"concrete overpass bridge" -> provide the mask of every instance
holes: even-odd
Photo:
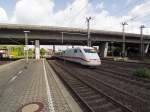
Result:
[[[87,43],[87,30],[85,29],[72,28],[62,27],[54,27],[46,26],[28,25],[9,24],[0,24],[0,44],[16,44],[20,43],[24,44],[25,37],[23,31],[27,31],[26,30],[30,31],[29,38],[29,40],[40,40],[40,44],[45,45],[50,45],[48,44],[54,45],[52,44],[59,45],[60,45],[62,41],[62,32],[65,32],[63,33],[64,39],[63,37],[64,44],[77,45],[82,45]],[[122,33],[120,32],[114,32],[98,30],[91,30],[91,40],[94,45],[99,45],[100,42],[122,42]],[[129,43],[140,43],[140,39],[141,35],[138,34],[126,33],[126,42]],[[150,41],[150,35],[144,35],[144,43],[149,43]]]
[[[87,45],[87,30],[85,29],[72,28],[62,27],[43,26],[31,25],[10,24],[0,24],[0,44],[14,44],[12,45],[19,44],[24,44],[25,42],[25,36],[24,31],[30,31],[30,32],[28,36],[29,44],[31,44],[30,40],[31,41],[39,40],[37,41],[39,41],[41,45],[61,45],[62,43],[62,36],[63,38],[63,44],[66,45]],[[109,42],[120,43],[121,45],[122,41],[122,33],[120,32],[105,31],[99,30],[91,30],[91,37],[92,45],[101,46],[103,50],[107,45],[105,44]],[[127,44],[131,44],[140,45],[140,41],[141,35],[139,34],[126,33],[126,42]],[[150,43],[150,35],[144,35],[144,44],[146,44]]]

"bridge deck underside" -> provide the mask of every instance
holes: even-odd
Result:
[[[62,35],[62,32],[58,31],[36,31],[32,30],[34,31],[30,31],[29,35],[28,33],[29,44],[31,44],[30,40],[31,41],[40,40],[40,44],[43,45],[61,45],[62,43],[62,38],[63,36],[63,44],[72,45],[86,45],[87,43],[87,36],[85,32],[84,34],[80,32],[72,33],[74,34],[65,33]],[[0,32],[0,44],[24,44],[25,38],[25,36],[23,30],[11,30],[1,29]],[[93,45],[99,45],[100,42],[107,42],[122,43],[122,35],[120,35],[116,34],[116,35],[101,33],[102,34],[92,33],[91,31],[91,40]],[[140,36],[126,35],[126,42],[129,43],[140,43]],[[144,43],[150,43],[150,38],[148,37],[144,37]]]

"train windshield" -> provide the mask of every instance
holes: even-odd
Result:
[[[95,53],[97,52],[93,49],[84,49],[85,53]]]

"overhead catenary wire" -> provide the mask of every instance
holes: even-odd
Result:
[[[131,5],[135,4],[139,4],[138,3],[142,1],[140,0],[136,0],[136,1],[132,3],[132,4],[127,6],[122,9],[122,11],[119,10],[119,12],[115,14],[117,14],[118,15],[123,12],[127,10],[127,9],[131,7]],[[122,22],[130,22],[136,20],[137,17],[138,19],[138,16],[133,16],[133,17],[125,20]],[[113,25],[112,26],[113,28]]]
[[[74,17],[72,17],[72,18],[68,23],[68,24],[72,24],[74,20],[75,21],[77,19],[87,6],[88,6],[89,2],[87,2],[85,6],[78,11]],[[137,4],[141,2],[141,0],[135,0],[137,1],[133,2],[122,9],[122,11],[119,11],[119,13],[115,13],[119,15],[120,12],[121,13],[130,8],[132,5]],[[130,22],[134,21],[138,18],[140,17],[138,16],[133,16],[133,17],[126,20],[123,22]]]
[[[123,12],[130,8],[133,4],[139,4],[137,3],[141,2],[141,0],[137,0],[134,2],[132,2],[132,4],[127,6],[122,9],[122,11],[119,10],[119,12],[115,14],[119,15]],[[125,20],[122,22],[129,22],[134,21],[139,17],[137,16],[133,16],[133,17]]]
[[[137,15],[135,16],[134,16],[130,19],[125,22],[128,22],[137,21],[138,19],[147,17],[149,15],[140,16],[142,15]],[[136,4],[140,2],[142,1],[140,0],[139,0],[134,3]],[[141,21],[144,23],[148,21],[150,20],[145,20],[147,21]],[[147,24],[148,23],[146,23],[146,24]]]
[[[150,20],[147,20],[142,22],[146,23],[144,24],[150,24]]]
[[[75,21],[78,16],[80,16],[81,13],[82,13],[82,11],[84,11],[85,8],[88,6],[89,2],[86,3],[87,4],[76,13],[76,15],[68,22],[68,25],[73,23],[72,22]],[[137,4],[138,2],[142,0],[137,0],[136,2],[134,2],[134,4]],[[124,9],[123,10],[130,7],[130,5],[127,6],[127,7],[124,7]],[[131,20],[135,18],[131,18]],[[133,3],[132,3],[133,4]],[[122,12],[122,11],[121,12]]]
[[[123,13],[124,11],[128,11],[126,10],[128,9],[134,4],[139,4],[137,3],[141,2],[141,0],[137,0],[134,2],[132,2],[132,4],[125,6],[127,7],[123,7],[123,9],[122,9],[115,13],[115,14],[119,15]]]
[[[9,37],[6,38],[13,42],[19,45],[25,45]]]
[[[140,16],[135,15],[137,16],[133,16],[132,18],[125,20],[125,22],[129,22],[134,21]],[[128,9],[131,5],[126,6],[128,7],[124,7],[122,11],[119,11],[119,13],[121,13]],[[132,5],[135,4],[139,4],[137,3],[141,2],[141,0],[138,0],[134,2],[133,1]]]
[[[81,11],[85,11],[83,10],[88,6],[89,2],[87,2],[84,7],[81,8],[76,14],[68,23],[68,25],[72,23],[72,22],[76,20],[76,18],[83,12]],[[92,1],[93,0],[91,0],[91,1]]]

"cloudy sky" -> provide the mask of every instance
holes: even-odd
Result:
[[[82,28],[86,28],[87,23],[86,22],[86,17],[92,16],[91,24],[91,28],[94,29],[104,30],[117,31],[121,31],[122,29],[121,23],[124,21],[128,21],[128,25],[126,27],[126,32],[140,33],[139,32],[139,26],[143,24],[148,27],[150,26],[150,0],[0,0],[0,23],[8,23],[29,24],[41,25],[58,26],[73,27]],[[150,29],[146,28],[145,30],[144,28],[144,33],[150,34]]]

